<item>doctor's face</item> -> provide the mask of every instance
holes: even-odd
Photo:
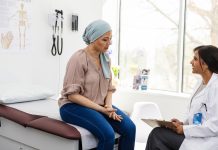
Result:
[[[194,73],[201,74],[202,73],[202,69],[201,62],[199,61],[201,61],[198,54],[198,50],[196,50],[195,52],[194,50],[194,54],[193,58],[190,63],[191,63],[192,67],[192,73]]]

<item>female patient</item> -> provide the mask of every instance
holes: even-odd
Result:
[[[112,33],[110,25],[106,22],[102,20],[96,20],[87,26],[83,35],[83,39],[88,46],[83,49],[79,50],[73,54],[69,61],[67,65],[66,71],[61,98],[59,100],[60,109],[60,113],[61,117],[65,122],[80,126],[87,129],[94,135],[98,138],[99,142],[96,150],[113,150],[115,134],[113,133],[116,132],[121,135],[119,142],[119,150],[134,150],[135,132],[135,126],[133,122],[118,108],[112,105],[112,92],[115,90],[111,83],[110,60],[106,52],[111,42]]]
[[[174,127],[170,128],[166,128],[160,127],[153,129],[149,136],[147,143],[146,150],[201,150],[218,150],[218,73],[218,48],[211,45],[206,45],[194,48],[194,57],[191,62],[192,66],[192,72],[198,74],[202,77],[202,81],[196,90],[193,96],[192,96],[187,117],[187,118],[183,123],[176,119],[172,119]]]

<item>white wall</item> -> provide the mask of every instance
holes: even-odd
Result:
[[[82,34],[85,26],[92,20],[101,18],[102,12],[102,6],[104,2],[101,0],[39,0],[31,0],[31,8],[32,8],[30,16],[32,21],[29,30],[31,30],[31,34],[32,42],[31,48],[24,51],[0,51],[0,85],[7,83],[34,83],[46,86],[57,92],[59,91],[58,89],[62,86],[62,82],[65,70],[66,63],[73,52],[85,46],[84,42],[82,40]],[[52,29],[49,25],[48,20],[48,14],[54,12],[55,9],[62,9],[64,13],[64,48],[62,57],[56,56],[52,56],[50,51],[52,44]],[[79,17],[79,31],[74,33],[71,29],[71,15],[76,13]]]
[[[113,95],[113,103],[115,106],[119,106],[121,109],[126,111],[129,113],[131,113],[133,109],[133,106],[135,102],[143,102],[141,101],[148,102],[153,102],[157,104],[159,106],[163,119],[169,120],[173,118],[177,118],[181,120],[183,120],[189,103],[189,95],[184,95],[176,93],[159,92],[151,91],[142,91],[128,90],[118,89]]]

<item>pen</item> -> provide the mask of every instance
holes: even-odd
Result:
[[[202,103],[202,106],[204,106],[207,113],[207,107],[206,103]]]

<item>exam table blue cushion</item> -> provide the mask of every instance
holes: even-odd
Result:
[[[4,105],[0,104],[0,117],[3,117],[7,119],[15,122],[26,127],[30,127],[46,132],[63,137],[69,139],[77,140],[81,139],[81,136],[78,130],[72,126],[69,125],[61,121],[44,116],[30,114],[11,107]]]

